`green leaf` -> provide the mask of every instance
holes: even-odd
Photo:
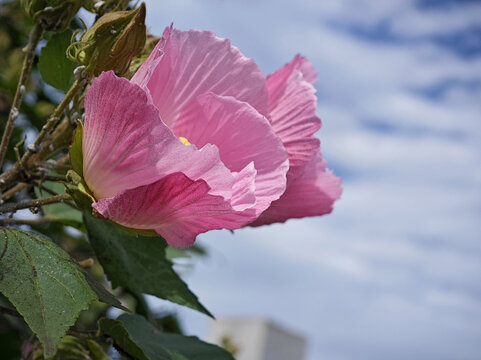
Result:
[[[70,29],[62,33],[53,35],[41,52],[38,67],[44,81],[56,88],[66,92],[74,82],[74,76],[73,72],[76,67],[76,64],[69,60],[66,55],[66,51],[71,42],[72,32]]]
[[[151,237],[131,234],[123,230],[108,220],[97,219],[85,213],[84,220],[90,242],[113,287],[122,286],[134,292],[150,294],[199,311],[212,317],[209,311],[204,307],[172,268],[172,262],[166,258],[166,243],[161,237]]]
[[[99,320],[99,329],[102,334],[112,337],[115,343],[127,353],[136,359],[145,360],[234,360],[231,354],[219,347],[211,344],[206,343],[193,336],[185,336],[160,332],[144,318],[138,315],[122,314],[117,320],[104,318]]]
[[[78,228],[81,228],[83,224],[82,213],[78,210],[64,203],[57,203],[44,206],[42,208],[45,215],[48,219]],[[63,184],[49,181],[42,183],[42,185],[58,194],[62,194],[65,193],[65,188]],[[38,198],[42,198],[51,196],[52,195],[38,188],[35,188],[35,193]]]
[[[0,229],[0,290],[16,308],[42,343],[47,357],[54,354],[58,345],[70,326],[74,323],[81,311],[87,309],[91,302],[99,298],[91,288],[76,263],[72,261],[67,253],[44,236],[15,229]]]
[[[82,179],[83,175],[83,151],[82,147],[83,127],[82,123],[79,121],[77,121],[77,128],[75,132],[72,144],[69,151],[70,159],[73,169]]]

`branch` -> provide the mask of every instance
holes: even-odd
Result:
[[[41,184],[42,183],[35,182],[34,184],[42,191],[44,191],[50,194],[51,195],[57,196],[59,194],[54,191],[48,188]],[[77,210],[79,210],[79,208],[73,202],[69,201],[64,201],[65,204]]]
[[[52,220],[47,217],[40,217],[42,218],[34,219],[9,219],[11,218],[4,219],[0,219],[0,226],[11,225],[37,225],[46,223],[52,221]]]
[[[28,187],[28,184],[26,183],[20,183],[18,184],[4,193],[1,198],[3,202],[4,201],[8,199],[18,192],[22,190],[27,187]]]
[[[63,202],[71,199],[70,195],[66,194],[62,194],[46,198],[29,200],[18,203],[8,204],[0,206],[0,213],[7,213],[14,212],[20,209],[39,207],[45,205],[54,203]]]
[[[15,121],[18,116],[19,110],[25,90],[26,83],[30,74],[35,54],[36,47],[42,36],[43,30],[39,24],[36,24],[31,31],[26,53],[20,77],[12,105],[4,131],[0,146],[0,169],[2,168],[5,156],[13,130]]]

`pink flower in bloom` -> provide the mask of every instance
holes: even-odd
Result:
[[[87,92],[85,103],[85,118],[83,144],[83,171],[84,179],[97,200],[92,206],[103,216],[128,227],[139,229],[153,229],[172,245],[181,247],[191,245],[199,233],[214,229],[235,229],[249,224],[260,225],[297,217],[320,215],[331,211],[333,202],[340,197],[340,180],[330,172],[320,154],[319,141],[312,135],[320,128],[320,120],[315,115],[316,100],[312,84],[316,75],[310,63],[299,56],[282,69],[266,78],[252,60],[246,58],[226,40],[217,38],[212,32],[192,30],[187,32],[166,28],[162,39],[131,81],[117,77],[111,72],[101,74]]]

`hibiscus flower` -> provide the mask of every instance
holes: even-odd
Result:
[[[236,229],[249,224],[258,225],[299,217],[324,214],[330,211],[333,203],[340,195],[340,180],[330,172],[320,154],[319,141],[312,135],[320,128],[320,121],[315,115],[316,98],[311,83],[315,78],[312,67],[305,59],[298,57],[291,63],[266,79],[253,61],[245,57],[227,40],[217,38],[212,32],[193,30],[184,32],[170,28],[165,29],[162,39],[131,81],[117,77],[111,72],[101,74],[87,92],[85,102],[85,120],[83,142],[83,176],[97,201],[93,204],[94,209],[105,217],[130,228],[155,230],[171,245],[181,247],[191,245],[199,233],[214,229]]]

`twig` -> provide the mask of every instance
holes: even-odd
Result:
[[[56,163],[57,163],[58,166],[65,166],[67,165],[63,165],[70,160],[70,156],[68,153],[58,159]],[[70,168],[69,166],[68,168]]]
[[[67,180],[68,179],[64,176],[47,175],[41,174],[35,174],[31,176],[35,179],[36,179],[44,181],[62,182],[66,182]]]
[[[5,156],[12,133],[15,121],[18,116],[19,110],[25,90],[26,83],[30,74],[35,54],[36,47],[42,36],[43,30],[39,24],[36,24],[31,31],[26,53],[20,77],[12,105],[4,131],[0,145],[0,169],[2,168]]]
[[[15,186],[7,191],[2,195],[2,200],[4,201],[8,199],[18,192],[22,190],[27,187],[28,187],[28,184],[26,183],[20,183]]]
[[[54,203],[63,202],[71,199],[70,195],[66,194],[62,194],[46,198],[29,200],[18,203],[7,204],[0,207],[0,213],[6,213],[15,212],[16,210],[28,208],[34,208]]]
[[[44,191],[50,194],[51,195],[55,195],[53,196],[59,195],[59,194],[52,190],[46,187],[40,183],[36,182],[34,184],[43,191]],[[78,210],[79,209],[73,202],[69,201],[64,201],[65,204],[73,208]]]
[[[34,219],[9,219],[11,218],[4,219],[0,219],[0,226],[11,225],[37,225],[46,223],[52,221],[52,220],[47,217],[40,217],[42,218]]]

